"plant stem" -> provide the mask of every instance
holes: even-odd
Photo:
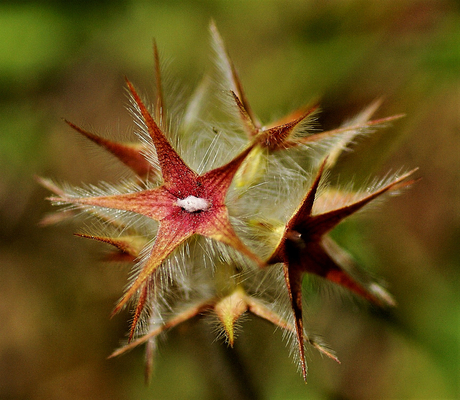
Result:
[[[219,393],[216,393],[216,398],[234,400],[234,399],[251,400],[259,400],[263,398],[251,378],[251,375],[242,361],[237,348],[233,348],[223,343],[217,343],[208,326],[200,323],[195,338],[201,349],[200,354],[200,359],[208,372],[208,376]]]

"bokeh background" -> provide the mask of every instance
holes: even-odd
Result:
[[[309,329],[322,334],[341,359],[341,366],[312,352],[309,358],[309,384],[305,385],[289,357],[278,330],[253,318],[246,321],[236,345],[249,379],[261,399],[460,399],[460,251],[460,1],[448,0],[360,0],[174,1],[108,0],[95,2],[77,1],[1,1],[0,5],[0,399],[222,399],[229,393],[224,370],[212,365],[207,355],[220,345],[199,337],[204,332],[188,324],[171,332],[160,346],[153,382],[147,388],[143,382],[143,352],[141,348],[117,359],[105,360],[126,333],[128,314],[108,317],[125,284],[127,270],[98,262],[101,246],[72,236],[77,227],[70,224],[41,228],[37,223],[52,208],[43,198],[49,193],[34,181],[34,174],[56,177],[77,185],[83,182],[114,181],[121,173],[118,164],[70,131],[62,117],[96,132],[122,135],[134,127],[125,106],[124,75],[149,94],[153,86],[152,38],[156,39],[171,76],[187,94],[210,67],[208,24],[214,18],[236,65],[253,108],[265,122],[313,99],[320,99],[323,111],[319,118],[324,128],[333,128],[377,98],[385,98],[379,117],[405,112],[408,116],[357,145],[357,150],[344,156],[339,165],[342,181],[384,174],[391,169],[420,167],[421,181],[402,196],[393,198],[375,210],[340,226],[333,235],[369,270],[387,280],[400,306],[390,313],[381,313],[331,293],[312,303],[306,322]]]

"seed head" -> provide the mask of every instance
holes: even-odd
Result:
[[[70,127],[111,153],[135,173],[135,180],[117,185],[105,184],[83,188],[60,187],[48,179],[39,178],[39,182],[54,193],[51,202],[68,207],[55,217],[47,217],[43,222],[49,224],[79,213],[88,214],[101,227],[100,232],[85,232],[76,235],[108,244],[112,250],[106,257],[107,261],[127,262],[133,266],[132,279],[113,312],[117,312],[130,302],[134,304],[128,343],[112,354],[113,357],[145,342],[147,351],[147,376],[151,371],[155,337],[187,320],[212,314],[228,344],[233,346],[242,316],[248,313],[268,321],[295,337],[303,378],[307,376],[304,345],[309,344],[337,362],[335,355],[321,342],[307,333],[303,323],[302,281],[305,274],[312,274],[341,286],[378,306],[392,306],[396,303],[388,292],[359,269],[348,254],[327,235],[341,222],[386,193],[398,191],[414,182],[408,179],[413,171],[393,177],[365,191],[345,191],[335,188],[322,189],[327,174],[356,137],[401,116],[370,120],[381,101],[374,102],[356,117],[337,129],[319,133],[312,132],[318,105],[302,107],[275,122],[263,125],[251,107],[235,68],[214,23],[211,23],[210,31],[218,68],[213,80],[206,76],[181,114],[182,119],[168,113],[166,92],[163,87],[158,50],[154,43],[156,97],[152,110],[147,107],[131,82],[126,80],[140,139],[137,143],[119,143],[100,137],[66,120]],[[215,115],[216,104],[228,118],[220,123]],[[172,137],[178,140],[180,151],[174,147]],[[303,190],[305,180],[311,182],[307,190]],[[167,121],[179,120],[175,127]]]

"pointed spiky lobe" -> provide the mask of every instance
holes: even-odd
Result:
[[[143,154],[145,150],[144,146],[142,144],[134,143],[120,143],[98,136],[79,127],[66,120],[64,121],[72,128],[87,138],[105,149],[111,153],[134,172],[138,176],[143,179],[147,178],[154,179],[158,172],[154,166],[148,162]]]

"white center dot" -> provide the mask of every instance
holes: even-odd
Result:
[[[176,203],[177,205],[186,211],[191,213],[199,211],[206,211],[210,206],[209,202],[206,200],[202,198],[198,198],[194,196],[189,196],[183,199],[178,199]]]

